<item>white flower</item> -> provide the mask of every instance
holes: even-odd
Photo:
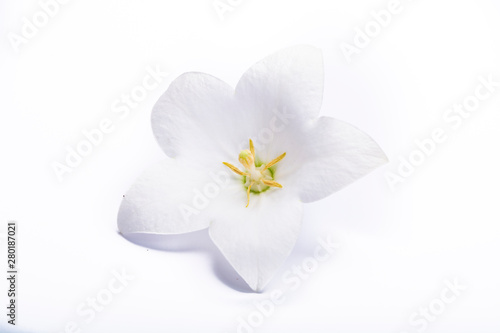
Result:
[[[209,228],[210,237],[231,264],[253,290],[260,290],[267,284],[294,247],[300,229],[303,204],[324,198],[370,172],[387,161],[385,154],[369,136],[350,125],[329,117],[318,117],[322,103],[323,85],[323,65],[321,51],[310,46],[297,46],[280,51],[255,64],[241,78],[235,89],[215,77],[201,73],[186,73],[174,80],[155,105],[152,114],[152,127],[158,143],[170,158],[152,167],[140,176],[124,197],[118,215],[118,228],[123,233],[179,234]]]

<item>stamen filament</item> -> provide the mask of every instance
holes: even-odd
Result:
[[[280,184],[274,181],[263,179],[262,178],[261,182],[268,186],[281,188],[284,187]]]
[[[255,160],[255,150],[253,142],[250,138],[249,140],[249,145],[251,153]]]
[[[247,189],[247,203],[246,207],[248,207],[249,206],[250,194],[251,187],[253,186],[254,182],[251,182]]]
[[[225,165],[231,169],[231,170],[239,175],[244,176],[250,176],[247,173],[243,172],[236,167],[231,164],[226,162],[221,162]]]
[[[271,167],[280,161],[286,156],[286,152],[284,153],[273,160],[271,162],[267,163],[263,169],[264,170],[265,170]]]

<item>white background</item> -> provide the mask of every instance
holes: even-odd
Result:
[[[454,131],[442,118],[447,108],[473,94],[480,75],[493,75],[500,82],[500,4],[492,0],[401,0],[402,10],[349,64],[340,49],[341,42],[353,43],[356,27],[363,28],[372,18],[369,12],[385,9],[390,1],[297,1],[243,0],[220,20],[211,0],[185,1],[73,0],[61,6],[55,16],[16,52],[9,41],[9,33],[21,34],[24,17],[31,19],[41,9],[38,1],[0,1],[0,213],[1,271],[6,272],[6,221],[18,220],[19,253],[18,320],[16,330],[6,324],[7,280],[0,278],[0,332],[64,332],[67,324],[74,321],[82,332],[236,332],[240,318],[259,317],[254,301],[268,300],[274,289],[285,291],[284,301],[251,330],[258,332],[416,332],[419,327],[409,321],[415,311],[438,303],[448,278],[468,287],[424,328],[426,332],[496,333],[500,332],[500,271],[498,261],[500,250],[500,114],[500,88]],[[323,50],[325,62],[325,93],[322,113],[349,122],[371,135],[386,152],[391,162],[328,199],[306,205],[302,233],[295,250],[263,293],[252,293],[212,245],[205,231],[180,237],[158,237],[128,240],[117,233],[116,216],[122,196],[142,170],[165,157],[155,141],[150,126],[151,107],[176,76],[187,71],[203,71],[234,85],[247,68],[270,53],[295,44],[311,44]],[[81,132],[97,127],[103,118],[113,119],[115,128],[61,183],[51,168],[55,161],[64,162],[67,146],[74,147],[84,138]],[[414,141],[429,138],[434,128],[444,128],[448,139],[392,191],[384,176],[397,171],[400,157],[407,158],[417,147]],[[148,67],[158,66],[171,74],[122,120],[110,111],[114,102],[141,83]],[[313,254],[319,239],[329,236],[342,244],[330,259],[313,268],[295,291],[281,276]],[[76,313],[78,307],[108,287],[114,272],[123,270],[136,277],[91,320]]]

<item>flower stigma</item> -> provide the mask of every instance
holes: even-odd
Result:
[[[274,170],[273,166],[283,159],[286,155],[286,152],[266,164],[258,161],[255,156],[255,149],[251,138],[249,141],[249,149],[242,150],[239,155],[239,161],[244,167],[244,171],[240,170],[232,164],[225,162],[222,163],[230,168],[235,173],[243,177],[243,181],[247,196],[247,203],[246,207],[248,207],[250,199],[250,192],[257,194],[267,191],[271,187],[283,188],[283,186],[275,181],[274,180]]]

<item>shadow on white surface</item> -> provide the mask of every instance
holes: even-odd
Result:
[[[213,271],[220,281],[232,288],[238,291],[246,293],[253,293],[252,289],[244,281],[232,267],[219,250],[211,240],[208,234],[208,229],[198,231],[189,233],[174,235],[167,235],[140,233],[120,234],[126,239],[134,244],[156,250],[171,252],[203,252],[209,255],[212,259],[212,265]]]

